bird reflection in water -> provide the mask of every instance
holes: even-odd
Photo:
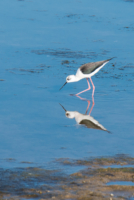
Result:
[[[68,111],[60,104],[63,109],[64,109],[66,117],[71,119],[75,118],[75,119],[77,123],[77,124],[82,125],[83,125],[88,128],[101,130],[106,131],[109,133],[111,133],[108,130],[95,119],[91,116],[90,115],[94,106],[94,99],[93,102],[92,106],[89,112],[89,114],[87,114],[87,113],[89,109],[90,104],[90,100],[85,99],[77,95],[77,97],[84,101],[87,101],[88,105],[87,106],[86,113],[84,114],[80,113],[76,111]]]

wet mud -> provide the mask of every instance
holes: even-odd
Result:
[[[114,157],[105,157],[93,159],[79,160],[59,159],[54,162],[57,162],[61,165],[68,165],[71,167],[78,165],[84,166],[84,169],[75,173],[67,175],[61,170],[48,170],[40,168],[32,167],[24,168],[20,168],[9,170],[0,169],[0,178],[1,176],[0,185],[0,199],[48,199],[57,199],[55,200],[64,199],[69,199],[88,200],[97,199],[104,200],[102,199],[115,200],[128,199],[134,196],[134,185],[129,183],[134,181],[134,158],[129,157],[124,155],[118,155]],[[129,184],[116,184],[111,185],[107,183],[111,183],[117,181],[124,181]]]

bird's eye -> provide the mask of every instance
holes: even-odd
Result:
[[[67,82],[68,81],[71,79],[67,78]]]
[[[66,113],[67,118],[69,115],[69,113]]]

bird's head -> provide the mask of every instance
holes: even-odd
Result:
[[[76,82],[81,79],[79,79],[79,78],[74,75],[69,75],[68,77],[67,75],[66,81],[63,86],[58,90],[60,90],[68,83],[72,82]]]
[[[75,116],[75,112],[70,111],[66,111],[65,115],[66,115],[67,118],[73,119]]]
[[[75,112],[71,111],[68,111],[60,104],[63,109],[64,109],[66,117],[71,119],[75,117]]]
[[[76,80],[76,79],[75,75],[69,75],[68,77],[67,75],[66,81],[67,83],[71,82],[75,82]]]

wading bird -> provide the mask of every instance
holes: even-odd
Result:
[[[91,86],[90,88],[90,82],[89,84],[88,78],[89,78],[93,87],[93,90],[92,97],[94,94],[95,87],[92,81],[91,76],[95,75],[100,69],[112,59],[115,57],[108,59],[103,61],[93,62],[85,64],[79,67],[76,73],[76,75],[71,75],[67,76],[65,84],[60,88],[60,90],[68,83],[72,82],[76,82],[84,78],[86,78],[87,79],[88,87],[87,89],[76,94],[76,96],[80,94],[89,90],[90,90]]]
[[[60,104],[63,109],[64,109],[66,117],[71,119],[75,118],[75,119],[77,123],[77,124],[82,125],[83,125],[88,128],[102,130],[107,132],[110,133],[110,131],[109,131],[95,119],[91,116],[89,115],[80,113],[76,111],[68,111]],[[87,114],[87,111],[86,112]]]

